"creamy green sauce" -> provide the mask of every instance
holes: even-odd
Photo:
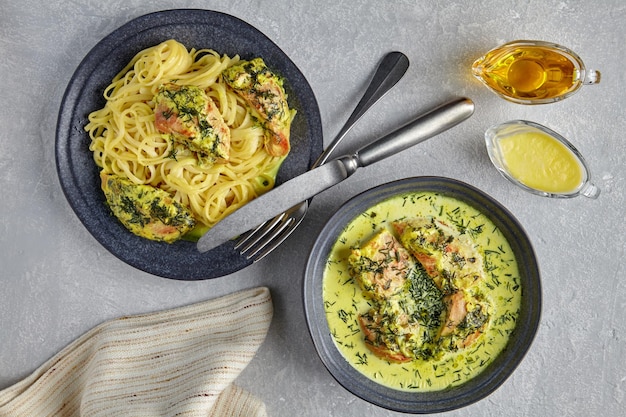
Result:
[[[376,205],[354,219],[342,232],[334,245],[325,269],[323,284],[323,297],[327,319],[332,337],[339,351],[352,366],[368,378],[378,383],[398,390],[423,392],[440,390],[462,384],[482,372],[504,348],[515,325],[519,312],[522,292],[516,259],[508,243],[494,224],[478,210],[456,199],[428,192],[397,196]],[[357,282],[350,276],[347,259],[353,247],[360,246],[381,228],[388,227],[388,223],[404,218],[419,216],[433,216],[469,235],[477,245],[484,259],[487,278],[476,285],[483,291],[493,308],[488,326],[478,340],[465,349],[446,353],[441,358],[400,363],[391,363],[374,355],[365,344],[363,333],[358,322],[359,315],[367,311],[369,306]]]

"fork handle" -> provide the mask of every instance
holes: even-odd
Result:
[[[370,83],[363,96],[346,122],[338,134],[325,150],[320,155],[311,168],[312,169],[326,162],[339,143],[363,115],[391,89],[405,74],[409,66],[409,60],[403,53],[395,51],[387,54],[380,63]]]

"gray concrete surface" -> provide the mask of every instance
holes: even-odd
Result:
[[[0,119],[0,390],[17,382],[85,331],[107,319],[183,305],[258,285],[268,286],[272,291],[275,313],[267,340],[237,382],[265,401],[270,416],[400,416],[367,403],[338,386],[317,357],[306,327],[301,297],[304,264],[313,239],[333,211],[350,197],[372,186],[405,177],[435,174],[465,181],[489,193],[513,212],[532,238],[542,273],[544,302],[541,326],[529,354],[511,378],[489,398],[445,416],[620,416],[626,411],[626,213],[626,110],[624,57],[626,53],[626,3],[620,0],[432,1],[364,1],[308,0],[297,2],[274,0],[188,1],[58,1],[25,0],[0,4],[0,75],[2,106]],[[326,144],[335,135],[352,110],[378,60],[391,49],[405,52],[412,64],[401,83],[362,120],[340,148],[345,151],[356,148],[452,96],[465,95],[476,101],[476,112],[469,121],[435,139],[364,170],[315,199],[305,222],[287,243],[265,260],[232,275],[202,282],[181,282],[155,277],[124,264],[102,247],[83,227],[64,198],[56,175],[54,149],[56,117],[65,87],[82,58],[104,36],[131,19],[149,12],[173,8],[208,8],[236,15],[265,33],[289,55],[308,79],[319,101]],[[570,139],[583,153],[602,192],[600,199],[551,200],[526,193],[504,180],[489,162],[482,133],[492,124],[519,118],[543,123]],[[506,102],[492,94],[469,74],[472,61],[491,48],[513,39],[540,39],[568,46],[604,75],[601,84],[587,87],[563,102],[541,106],[525,106]]]

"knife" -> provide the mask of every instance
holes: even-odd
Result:
[[[305,173],[287,181],[243,206],[217,223],[202,236],[197,243],[198,251],[205,252],[252,229],[267,220],[339,183],[354,173],[358,168],[370,165],[424,141],[455,126],[470,117],[474,110],[474,103],[468,98],[457,98],[430,111],[380,139],[363,147],[353,154],[335,159]]]

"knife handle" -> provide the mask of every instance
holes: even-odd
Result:
[[[353,156],[347,158],[353,163],[343,160],[349,171],[358,167],[364,167],[379,161],[426,140],[455,126],[470,117],[474,111],[474,103],[468,98],[463,97],[448,102],[430,111],[380,139],[358,150]]]

